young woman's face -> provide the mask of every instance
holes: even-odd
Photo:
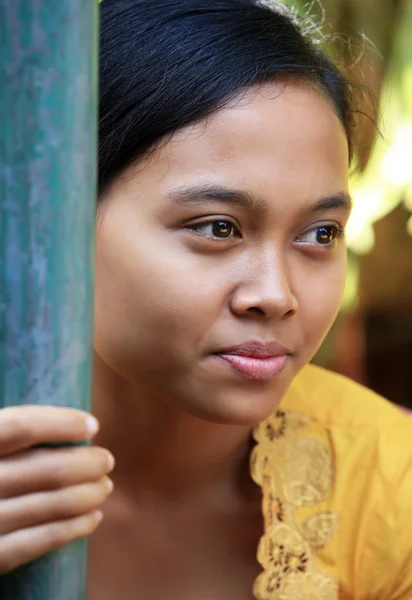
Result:
[[[291,81],[280,89],[276,82],[249,92],[245,98],[205,120],[178,132],[149,159],[127,170],[113,185],[104,206],[99,209],[96,247],[95,350],[115,374],[138,387],[137,401],[166,401],[191,414],[210,421],[253,425],[270,414],[299,370],[314,355],[338,312],[344,285],[346,260],[345,244],[341,234],[349,215],[348,184],[348,147],[343,129],[328,100],[310,85]]]

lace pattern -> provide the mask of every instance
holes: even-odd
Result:
[[[254,480],[262,489],[263,500],[264,532],[258,548],[258,560],[263,570],[254,583],[254,595],[259,600],[338,600],[338,585],[335,579],[317,571],[316,551],[327,546],[331,538],[338,528],[338,515],[331,512],[318,512],[303,520],[298,512],[304,507],[315,508],[327,498],[332,487],[334,474],[333,457],[327,445],[317,438],[311,419],[296,413],[279,411],[255,428],[254,437],[257,443],[251,454],[251,473]]]

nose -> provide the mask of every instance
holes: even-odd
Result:
[[[257,315],[267,319],[274,318],[282,319],[294,315],[298,309],[298,302],[290,286],[289,270],[284,257],[278,252],[271,250],[259,255],[250,261],[247,266],[247,272],[231,296],[230,305],[232,312],[238,316]]]

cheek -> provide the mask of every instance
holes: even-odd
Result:
[[[341,251],[326,265],[320,265],[302,275],[301,282],[299,286],[298,297],[300,311],[301,323],[303,329],[304,345],[310,355],[316,352],[337,316],[342,300],[346,275],[346,253]]]
[[[216,319],[221,307],[221,301],[216,280],[207,269],[193,263],[189,253],[175,249],[172,244],[165,253],[164,244],[147,244],[143,238],[138,242],[125,239],[121,243],[101,237],[96,246],[95,320],[95,348],[104,359],[121,371],[136,369],[136,363],[144,364],[150,369],[169,368],[175,358],[184,363],[189,362],[197,343],[201,343],[205,332]]]

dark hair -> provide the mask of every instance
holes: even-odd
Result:
[[[349,84],[340,72],[297,23],[292,13],[279,2],[254,0],[103,0],[101,7],[100,67],[99,183],[100,193],[104,192],[115,176],[137,159],[143,156],[163,138],[189,123],[200,119],[225,105],[244,89],[286,74],[302,77],[315,83],[329,98],[345,129],[352,155],[352,114]]]

